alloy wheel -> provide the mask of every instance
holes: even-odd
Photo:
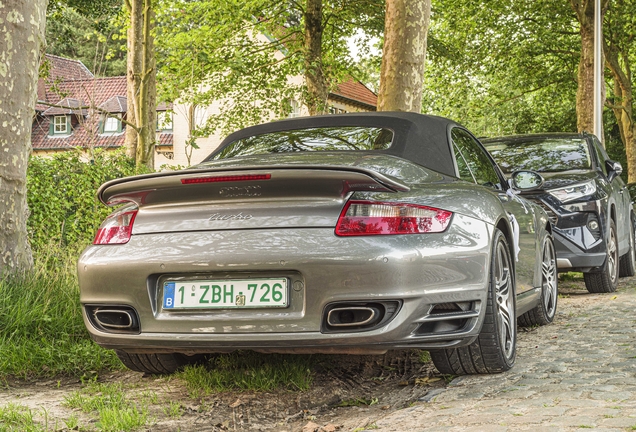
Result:
[[[608,245],[608,267],[609,275],[611,279],[612,283],[616,283],[618,276],[618,265],[617,267],[618,259],[618,251],[616,241],[616,234],[614,229],[610,229],[610,233]]]
[[[512,289],[512,280],[510,264],[505,248],[505,244],[498,243],[495,266],[495,294],[497,306],[498,334],[503,353],[508,360],[514,355],[516,333],[514,302],[514,293]]]
[[[556,311],[557,300],[558,292],[556,256],[554,246],[549,236],[544,243],[542,266],[542,281],[543,297],[545,313],[551,319],[554,315]]]

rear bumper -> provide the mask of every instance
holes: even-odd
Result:
[[[84,312],[85,323],[93,339],[101,346],[135,352],[182,352],[187,353],[224,352],[240,349],[274,352],[380,352],[388,349],[411,348],[430,349],[470,344],[480,331],[485,313],[492,227],[472,218],[455,215],[449,231],[441,234],[336,238],[332,229],[323,228],[200,232],[135,235],[128,244],[119,246],[89,246],[81,256],[78,265],[82,305],[127,305],[139,314],[140,330],[138,334],[111,333],[95,328]],[[286,277],[301,290],[289,289],[290,303],[286,309],[231,309],[175,311],[162,309],[162,280],[168,275],[184,275],[188,277],[227,278],[266,276]],[[401,308],[385,325],[366,331],[325,332],[321,329],[326,305],[333,302],[398,300]],[[434,305],[461,304],[464,310],[446,315],[432,310]]]

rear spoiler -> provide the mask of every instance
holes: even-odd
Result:
[[[359,191],[382,192],[406,192],[411,189],[399,180],[368,169],[346,166],[305,165],[267,166],[254,166],[226,167],[198,169],[148,174],[112,180],[103,184],[97,191],[98,198],[102,203],[111,206],[125,202],[133,202],[140,205],[162,204],[193,200],[213,200],[234,199],[242,197],[264,198],[292,196],[299,197],[345,195],[349,192]]]

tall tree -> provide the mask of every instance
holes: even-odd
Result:
[[[155,22],[152,0],[125,0],[126,7],[130,17],[130,25],[128,33],[127,82],[127,99],[128,109],[127,120],[130,126],[126,128],[126,142],[127,154],[135,159],[138,170],[147,169],[154,169],[154,157],[156,118],[156,76],[155,53],[153,30]]]
[[[577,127],[579,132],[586,131],[590,132],[594,131],[594,27],[595,4],[596,0],[570,0],[571,5],[575,13],[580,26],[581,50],[577,79],[578,83],[576,100],[577,122]],[[602,0],[601,14],[603,17],[608,7],[609,0]],[[604,105],[605,99],[605,85],[602,86],[601,104]]]
[[[27,237],[26,222],[28,215],[26,191],[26,170],[31,147],[30,137],[37,92],[37,83],[40,60],[40,46],[44,38],[47,0],[22,1],[18,0],[0,1],[0,26],[3,35],[0,39],[0,116],[0,134],[0,275],[10,272],[31,268],[32,257]]]
[[[628,182],[636,182],[636,125],[634,115],[634,96],[632,64],[636,58],[636,48],[633,43],[636,38],[636,29],[634,25],[634,18],[636,14],[636,0],[616,0],[611,3],[606,19],[604,32],[605,48],[605,57],[613,79],[614,84],[608,102],[614,113],[620,133],[621,139],[625,147],[627,159]]]
[[[430,20],[431,4],[430,0],[386,0],[386,8],[384,40],[380,78],[380,86],[378,98],[378,111],[408,111],[421,112],[422,86],[426,54],[427,34]]]
[[[310,115],[322,114],[326,112],[326,108],[328,92],[328,86],[324,75],[322,55],[323,17],[322,8],[323,10],[322,0],[306,0],[304,19],[305,24],[304,29],[304,66],[307,91],[306,101]]]

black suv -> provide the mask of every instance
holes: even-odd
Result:
[[[545,209],[552,222],[557,256],[557,264],[560,272],[575,271],[583,272],[586,286],[589,292],[611,292],[616,290],[619,276],[633,276],[636,271],[634,245],[634,215],[628,190],[620,177],[622,170],[620,163],[610,160],[605,150],[596,137],[588,134],[538,134],[482,139],[483,144],[508,176],[517,170],[531,170],[540,173],[544,179],[544,183],[532,191],[524,192],[524,197],[532,199]]]

